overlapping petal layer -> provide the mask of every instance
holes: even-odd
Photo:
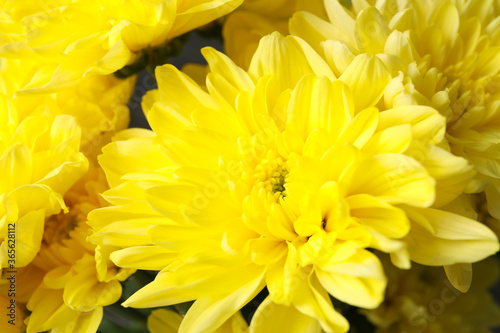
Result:
[[[198,0],[160,1],[125,0],[40,1],[36,0],[22,1],[2,0],[2,13],[5,18],[0,26],[0,34],[8,37],[1,41],[0,56],[18,59],[34,58],[41,65],[30,79],[22,85],[22,91],[28,93],[50,93],[67,88],[87,77],[98,75],[108,75],[132,63],[141,57],[141,50],[161,45],[176,37],[205,24],[230,12],[241,4],[242,0],[224,0],[202,1]]]
[[[347,303],[364,308],[375,308],[382,302],[386,279],[379,259],[367,248],[375,248],[392,254],[394,263],[407,268],[411,260],[433,265],[447,265],[463,262],[462,244],[472,244],[466,260],[477,261],[497,251],[498,241],[492,231],[472,220],[465,219],[459,224],[449,223],[451,213],[435,213],[435,207],[458,198],[474,175],[471,165],[441,147],[445,131],[445,118],[429,106],[401,106],[381,112],[377,108],[391,78],[391,69],[378,57],[363,55],[357,56],[339,77],[311,46],[298,37],[284,37],[275,33],[262,39],[247,73],[222,54],[208,48],[202,51],[210,66],[205,91],[186,75],[169,65],[159,67],[156,72],[159,88],[145,95],[143,106],[153,131],[128,130],[120,135],[120,139],[105,148],[100,160],[112,188],[103,195],[112,206],[91,212],[89,219],[94,231],[93,242],[120,247],[110,256],[118,266],[160,269],[156,279],[125,302],[125,306],[150,307],[196,300],[180,326],[180,332],[205,332],[215,330],[267,286],[270,298],[262,306],[276,303],[280,312],[301,313],[297,320],[314,331],[344,332],[348,330],[348,322],[333,309],[329,294]],[[428,233],[430,248],[414,247],[412,241],[421,234],[414,221]],[[445,257],[431,250],[451,246]],[[483,240],[479,249],[470,242],[477,239]],[[416,219],[417,212],[427,219]]]

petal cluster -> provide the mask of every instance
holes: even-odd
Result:
[[[500,250],[500,153],[500,116],[500,1],[461,0],[246,0],[0,0],[0,304],[9,320],[0,330],[20,332],[107,332],[113,327],[136,331],[193,333],[228,332],[386,332],[421,331],[444,332],[484,332],[499,323],[500,310],[486,290],[499,275],[491,257]],[[194,37],[219,36],[226,53],[207,46],[200,50],[208,65],[190,65],[181,70],[168,62],[187,41],[189,31],[201,27]],[[150,128],[126,128],[142,97],[141,107]]]
[[[0,27],[0,33],[10,36],[1,43],[0,56],[17,59],[33,58],[43,65],[36,72],[32,79],[24,84],[21,88],[23,92],[34,93],[50,93],[70,87],[85,77],[110,74],[138,60],[142,56],[139,51],[165,44],[172,39],[228,13],[241,4],[241,0],[226,0],[208,1],[188,0],[170,1],[112,0],[100,1],[96,0],[66,1],[31,0],[27,1],[4,0],[2,5],[5,21]]]
[[[123,247],[110,256],[118,266],[161,270],[157,278],[126,301],[124,306],[155,307],[196,300],[180,326],[179,332],[202,332],[215,330],[266,287],[269,295],[256,312],[249,331],[272,330],[274,317],[261,317],[269,306],[283,315],[293,315],[301,324],[331,332],[346,332],[350,324],[334,308],[329,295],[353,306],[372,309],[382,303],[387,280],[378,257],[367,249],[372,248],[391,254],[394,265],[408,269],[412,260],[427,265],[449,265],[480,260],[498,250],[498,240],[490,229],[476,221],[438,208],[456,199],[474,177],[474,170],[463,158],[455,156],[439,145],[445,140],[446,118],[433,108],[426,106],[406,105],[380,111],[377,107],[392,77],[390,70],[379,57],[362,54],[356,57],[338,78],[327,62],[302,39],[275,33],[262,39],[247,71],[242,70],[223,54],[208,48],[202,50],[209,65],[205,91],[187,76],[168,64],[155,70],[160,89],[148,92],[142,103],[153,132],[124,132],[124,139],[105,147],[100,161],[112,186],[103,196],[115,206],[92,212],[88,218],[96,231],[93,241]],[[109,224],[106,220],[112,211],[116,217]],[[367,73],[376,80],[366,81]]]

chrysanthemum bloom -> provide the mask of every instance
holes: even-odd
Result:
[[[69,211],[48,217],[45,223],[42,246],[37,256],[32,263],[18,274],[18,289],[31,289],[30,294],[19,298],[18,302],[25,301],[27,310],[31,312],[26,320],[27,332],[59,331],[74,332],[96,332],[103,315],[102,307],[114,303],[120,298],[122,289],[120,282],[126,279],[133,271],[129,269],[119,269],[107,259],[109,250],[86,242],[90,232],[85,220],[88,212],[105,204],[98,194],[106,189],[104,174],[100,169],[94,169],[84,177],[66,194],[65,198]]]
[[[40,65],[34,60],[21,60],[1,59],[0,68],[0,92],[9,98],[16,109],[21,118],[34,114],[45,114],[50,116],[65,115],[73,116],[81,130],[81,143],[80,150],[88,158],[97,162],[97,155],[101,153],[101,148],[110,141],[112,135],[128,126],[129,120],[129,111],[127,104],[131,96],[136,80],[134,76],[121,80],[111,75],[90,77],[82,80],[76,85],[69,89],[50,94],[38,94],[34,95],[16,94],[19,90],[31,80],[33,75],[40,69]]]
[[[500,176],[500,157],[498,150],[500,127],[499,105],[500,101],[500,67],[497,62],[500,57],[500,28],[498,22],[500,3],[496,1],[459,1],[437,0],[390,2],[392,1],[378,1],[374,7],[363,1],[353,1],[351,9],[344,7],[336,0],[325,0],[329,23],[307,12],[297,13],[290,22],[290,31],[308,41],[327,61],[334,72],[339,76],[358,54],[376,55],[385,63],[394,77],[385,93],[383,107],[390,108],[402,105],[429,105],[438,109],[447,119],[447,143],[443,143],[443,147],[447,145],[455,155],[465,157],[478,171],[478,183],[467,191],[481,191],[485,179],[489,179],[497,192],[500,188],[496,185]]]
[[[148,318],[147,325],[150,333],[177,333],[181,324],[183,317],[174,311],[163,309],[156,310],[153,310]],[[225,323],[213,333],[244,333],[248,332],[248,325],[242,316],[239,312],[234,315]]]
[[[81,132],[73,117],[68,115],[48,116],[37,114],[22,118],[11,101],[0,95],[0,173],[2,177],[0,184],[0,203],[1,229],[0,264],[1,268],[12,267],[23,267],[30,263],[39,251],[46,217],[67,209],[62,197],[66,192],[86,171],[88,166],[87,159],[79,152]]]
[[[95,229],[94,242],[124,248],[110,255],[117,266],[161,270],[156,279],[125,302],[125,306],[154,307],[195,300],[180,326],[180,332],[211,332],[221,325],[266,286],[270,296],[260,305],[249,332],[272,330],[276,324],[272,316],[265,315],[271,310],[280,318],[288,318],[281,330],[293,332],[309,326],[312,331],[346,332],[349,323],[334,310],[329,295],[357,307],[374,308],[382,302],[386,281],[380,262],[368,247],[396,253],[394,260],[405,266],[410,259],[443,264],[478,260],[497,251],[499,242],[488,228],[470,219],[429,208],[436,199],[435,180],[424,165],[467,180],[472,175],[461,159],[441,150],[435,158],[433,145],[443,139],[445,121],[435,109],[422,106],[403,107],[381,113],[375,107],[391,75],[377,57],[359,56],[339,80],[329,67],[302,39],[275,34],[262,39],[247,74],[224,55],[209,48],[203,50],[211,71],[207,77],[208,94],[170,64],[156,69],[159,89],[146,94],[143,105],[154,133],[146,131],[122,133],[123,140],[106,146],[100,160],[112,188],[103,195],[114,206],[90,212],[89,222]],[[417,152],[427,155],[422,164],[410,156]],[[440,160],[460,166],[451,170],[442,168]]]
[[[190,0],[176,1],[156,0],[152,1],[132,0],[80,0],[76,1],[64,0],[57,1],[41,0],[18,1],[14,0],[1,0],[3,16],[8,18],[0,25],[1,33],[9,36],[16,35],[20,37],[13,41],[8,37],[0,49],[0,56],[19,59],[26,58],[35,58],[43,65],[23,88],[23,92],[47,93],[62,89],[72,85],[85,77],[110,74],[135,61],[139,58],[143,49],[160,46],[175,37],[183,34],[230,12],[240,5],[243,0],[216,0],[210,1]]]
[[[500,326],[500,307],[493,298],[489,290],[499,279],[498,262],[493,258],[473,265],[474,269],[478,274],[474,280],[470,289],[466,294],[462,294],[453,287],[447,280],[441,269],[416,265],[410,271],[402,271],[388,265],[384,265],[389,279],[385,302],[376,310],[363,311],[376,327],[376,333],[424,332],[435,333],[455,332],[459,333],[476,332],[491,332],[491,328]]]

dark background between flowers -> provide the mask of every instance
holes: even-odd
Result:
[[[139,272],[135,274],[124,283],[124,294],[121,300],[117,303],[109,307],[105,307],[105,318],[98,332],[106,333],[113,332],[147,332],[146,325],[146,319],[152,309],[124,309],[119,306],[120,303],[142,286],[154,279],[155,272]],[[183,65],[190,63],[207,64],[200,52],[200,49],[206,46],[211,46],[221,51],[223,50],[222,40],[217,37],[212,37],[195,31],[190,34],[189,38],[185,44],[180,55],[168,59],[168,62],[181,69]],[[146,70],[142,70],[139,74],[135,89],[129,103],[131,113],[130,118],[130,127],[150,128],[150,127],[142,111],[141,104],[142,96],[149,90],[157,88],[157,84],[151,73]],[[264,291],[254,300],[247,305],[243,310],[243,314],[246,320],[250,320],[256,308],[266,295],[266,291]],[[370,324],[366,323],[360,323],[357,328],[356,332],[369,333],[374,331]],[[500,303],[500,280],[491,291],[498,303]],[[182,304],[174,308],[179,312],[184,314],[187,310],[190,304]],[[350,320],[364,321],[363,317],[351,311],[349,314]],[[492,331],[493,333],[500,333],[500,327]],[[500,254],[497,254],[497,258],[500,262]]]

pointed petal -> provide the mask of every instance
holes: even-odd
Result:
[[[150,332],[151,333],[177,333],[182,321],[182,316],[175,312],[170,310],[164,309],[157,309],[152,311],[147,320],[147,326]]]
[[[488,227],[474,220],[455,214],[439,210],[427,208],[426,209],[405,207],[404,209],[408,215],[412,224],[412,228],[408,238],[408,247],[412,260],[420,264],[434,266],[447,265],[451,265],[459,263],[472,263],[483,259],[497,252],[500,248],[497,237]]]
[[[326,263],[321,267],[316,268],[316,273],[320,282],[331,295],[343,302],[359,307],[372,309],[378,307],[384,298],[384,294],[387,281],[381,264],[378,258],[371,253],[365,250],[358,250],[355,254],[344,262],[330,264]]]
[[[272,301],[271,297],[267,297],[258,307],[251,321],[249,333],[273,333],[277,332],[304,333],[318,333],[323,332],[319,323],[315,318],[303,314],[297,310],[292,306],[288,306],[275,303]]]
[[[212,331],[219,327],[242,307],[257,295],[264,286],[263,273],[254,271],[248,275],[246,279],[241,280],[241,286],[232,293],[216,297],[202,297],[197,299],[187,313],[179,329],[179,333],[200,333]]]
[[[378,53],[383,53],[385,44],[390,32],[390,30],[381,13],[374,7],[367,7],[360,12],[356,20],[355,27],[355,34],[357,45],[361,50],[370,55],[374,55]]]
[[[469,289],[471,285],[473,275],[472,266],[469,262],[468,264],[458,264],[447,266],[443,266],[449,281],[451,282],[453,286],[463,293],[466,293]]]
[[[389,71],[381,60],[374,56],[370,57],[364,53],[355,58],[343,73],[339,79],[347,84],[351,89],[355,101],[356,112],[377,104],[381,97],[382,97],[386,87],[392,77]]]
[[[293,88],[302,77],[307,74],[312,73],[318,77],[327,76],[330,80],[334,80],[335,76],[329,67],[325,62],[308,44],[298,37],[290,36],[284,37],[276,32],[261,39],[258,49],[255,53],[249,68],[248,72],[251,78],[255,81],[260,77],[270,74],[274,74],[279,79],[281,91],[289,88]]]

